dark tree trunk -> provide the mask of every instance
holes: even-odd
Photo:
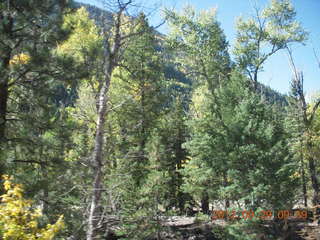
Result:
[[[176,162],[177,168],[178,170],[182,169],[182,160],[186,159],[186,153],[184,149],[182,147],[183,141],[184,143],[183,133],[183,129],[179,128],[181,127],[179,125],[178,134],[178,140],[175,147]],[[175,172],[177,180],[176,186],[177,196],[177,206],[181,212],[181,213],[184,212],[185,209],[184,208],[186,200],[185,197],[187,197],[187,194],[182,192],[181,188],[180,188],[183,182],[183,178],[182,174],[178,171]]]
[[[307,207],[308,205],[307,189],[306,180],[305,174],[305,170],[303,167],[302,172],[302,179],[303,183],[302,183],[304,202],[304,206]]]
[[[0,56],[2,57],[2,61],[0,61],[0,143],[4,141],[6,136],[6,121],[7,107],[9,94],[9,90],[8,81],[9,83],[8,75],[9,65],[11,57],[12,51],[13,50],[9,47],[7,46],[0,49]],[[12,38],[13,30],[14,20],[12,16],[8,16],[7,21],[8,19],[7,24],[3,23],[3,32],[7,37]],[[0,16],[2,16],[1,13]]]
[[[4,78],[3,82],[0,82],[0,142],[2,142],[5,140],[6,122],[7,105],[8,97],[8,84],[6,80]]]
[[[308,151],[307,159],[308,161],[310,175],[311,181],[311,185],[313,189],[313,197],[312,201],[314,205],[318,205],[320,204],[319,193],[319,182],[317,176],[317,171],[314,157],[312,153],[312,143],[310,139],[308,139],[307,143],[306,143]]]
[[[208,214],[209,212],[209,197],[207,192],[204,192],[201,200],[201,209],[204,214]]]
[[[228,185],[227,175],[225,171],[223,174],[223,178],[224,182],[223,183],[224,187],[227,187]],[[226,198],[225,201],[225,209],[228,209],[230,206],[230,202],[228,198]]]
[[[5,51],[5,57],[4,57],[2,65],[0,65],[0,70],[1,70],[0,74],[2,75],[0,79],[0,143],[4,141],[6,137],[6,123],[7,107],[9,95],[9,91],[8,78],[7,73],[11,56],[11,50],[7,51]]]
[[[313,198],[312,200],[314,205],[316,205],[320,204],[319,193],[319,182],[318,182],[316,170],[314,158],[311,155],[308,159],[309,165],[310,174],[312,186],[314,192],[313,194]]]
[[[300,157],[301,165],[302,184],[302,188],[304,201],[304,206],[307,207],[308,205],[307,188],[305,172],[305,165],[303,161],[303,154],[302,150],[303,144],[301,139]]]
[[[138,160],[138,164],[140,173],[137,174],[136,178],[136,182],[137,186],[141,186],[143,179],[145,176],[144,168],[146,164],[147,160],[146,156],[145,149],[147,138],[147,129],[148,127],[146,119],[146,113],[145,109],[146,103],[145,97],[146,99],[145,92],[145,79],[141,79],[142,81],[140,85],[140,95],[141,99],[140,103],[141,111],[141,125],[140,134],[141,140],[139,144]]]
[[[257,92],[258,84],[258,68],[257,68],[254,73],[253,80],[253,88],[255,92]]]

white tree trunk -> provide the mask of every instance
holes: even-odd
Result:
[[[104,127],[106,119],[108,100],[108,94],[113,70],[120,60],[118,55],[123,41],[131,36],[129,33],[124,39],[121,35],[120,30],[122,24],[121,19],[123,13],[132,2],[132,0],[125,1],[117,0],[115,4],[118,6],[118,10],[113,27],[114,27],[114,31],[110,37],[106,37],[104,45],[104,70],[103,68],[104,76],[104,80],[99,93],[97,125],[93,152],[92,157],[92,163],[94,179],[93,183],[92,196],[90,206],[86,236],[86,240],[92,240],[97,239],[100,225],[98,226],[100,219],[100,207],[99,205],[102,193],[103,171],[104,162],[103,164]],[[110,29],[106,29],[104,34],[108,35]],[[110,45],[110,44],[112,44],[112,49]]]
[[[104,134],[104,127],[106,118],[108,99],[108,93],[110,84],[111,76],[113,69],[112,65],[110,63],[106,63],[105,79],[102,87],[99,94],[97,127],[95,139],[94,148],[92,156],[92,162],[94,179],[93,184],[92,195],[88,219],[87,240],[91,240],[96,239],[99,226],[98,225],[100,218],[99,204],[101,196],[102,191],[103,171],[103,156]]]

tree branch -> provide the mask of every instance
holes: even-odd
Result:
[[[48,165],[48,163],[44,162],[37,161],[33,160],[14,160],[12,162],[28,163],[35,163],[41,165]]]

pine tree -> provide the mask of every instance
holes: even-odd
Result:
[[[123,68],[116,71],[114,75],[115,81],[111,88],[115,90],[111,94],[112,104],[116,106],[120,104],[121,108],[115,110],[118,120],[121,133],[123,136],[121,148],[126,149],[126,153],[129,157],[126,164],[130,165],[130,168],[138,186],[143,179],[146,169],[148,165],[148,161],[146,156],[145,147],[158,118],[160,117],[165,106],[165,83],[165,79],[163,73],[163,65],[161,53],[156,50],[158,44],[153,31],[148,25],[146,18],[142,13],[139,18],[140,25],[136,28],[138,32],[142,32],[141,36],[132,39],[124,53],[124,61],[120,64]]]
[[[16,86],[21,84],[25,87],[39,83],[39,78],[42,83],[44,77],[53,74],[43,63],[49,61],[50,51],[57,43],[63,39],[63,31],[61,31],[62,15],[68,6],[67,1],[54,1],[50,0],[42,1],[2,1],[0,4],[0,20],[1,18],[0,30],[1,34],[0,53],[2,57],[0,68],[1,77],[0,88],[0,138],[1,142],[5,141],[9,135],[10,137],[12,132],[6,133],[12,127],[5,124],[11,121],[13,109],[11,107],[10,97]]]
[[[180,70],[193,80],[193,90],[194,98],[200,91],[205,91],[204,95],[214,98],[216,97],[216,90],[223,85],[228,78],[228,74],[231,66],[229,56],[227,49],[228,44],[219,23],[216,19],[216,13],[214,8],[197,14],[190,5],[184,9],[182,13],[167,11],[167,17],[171,27],[171,31],[168,42],[169,46],[176,49],[176,56],[175,61],[178,68]],[[208,212],[209,208],[208,195],[207,189],[197,189],[197,191],[202,203],[202,208],[204,212]],[[196,180],[202,181],[202,176]],[[196,118],[198,113],[194,113]]]
[[[240,200],[252,209],[264,206],[270,208],[280,208],[293,203],[297,179],[294,175],[296,168],[295,162],[291,161],[288,147],[287,136],[283,124],[283,117],[269,106],[256,94],[248,88],[249,82],[241,75],[234,72],[229,82],[217,92],[217,97],[214,102],[211,98],[204,98],[207,103],[203,110],[199,110],[201,117],[191,122],[192,138],[185,144],[191,155],[191,159],[187,166],[185,174],[188,178],[184,189],[194,194],[202,189],[209,189],[208,194],[211,200],[220,200],[227,199],[236,201]],[[275,196],[273,192],[283,193]],[[272,181],[277,178],[277,182]]]

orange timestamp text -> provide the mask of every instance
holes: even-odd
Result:
[[[256,218],[263,220],[270,220],[275,218],[282,219],[288,219],[289,217],[293,218],[302,219],[307,219],[309,213],[305,210],[280,210],[276,211],[268,210],[262,210],[254,212],[253,210],[249,210],[237,211],[233,210],[229,211],[225,210],[213,210],[211,213],[211,220],[225,219],[226,220],[234,220],[239,219],[250,220]]]

